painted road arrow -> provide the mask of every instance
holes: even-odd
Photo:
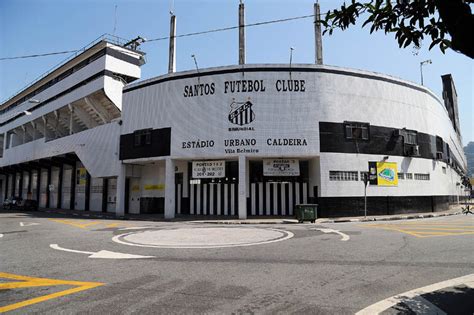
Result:
[[[25,227],[25,226],[29,226],[40,225],[40,223],[28,223],[20,222],[20,226]]]
[[[89,258],[112,259],[136,259],[153,258],[156,256],[148,256],[136,255],[124,253],[115,252],[104,250],[103,250],[96,252],[81,251],[77,250],[63,248],[61,247],[57,244],[50,244],[50,247],[57,250],[75,253],[78,253],[90,255]]]
[[[324,228],[320,229],[314,229],[320,231],[324,233],[334,233],[339,235],[342,236],[341,241],[347,241],[351,238],[348,235],[341,232],[337,230],[331,229]]]

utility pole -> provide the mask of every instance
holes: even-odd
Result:
[[[169,60],[168,73],[174,73],[176,70],[176,64],[175,66],[176,58],[176,17],[172,11],[170,11],[171,16],[170,19],[170,27],[169,48]]]
[[[244,4],[242,0],[240,0],[239,9],[239,65],[241,65],[245,64],[245,13]]]
[[[320,7],[318,2],[317,1],[314,5],[314,20],[315,42],[315,60],[317,65],[322,65],[323,63],[322,46],[322,36],[320,18]]]

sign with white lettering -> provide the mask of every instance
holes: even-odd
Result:
[[[295,159],[263,159],[263,170],[264,176],[300,176],[299,160]]]
[[[225,161],[222,160],[218,161],[192,161],[192,178],[221,178],[225,177]]]

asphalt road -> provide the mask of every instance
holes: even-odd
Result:
[[[474,216],[460,215],[430,219],[368,223],[252,225],[221,225],[190,222],[153,222],[88,219],[42,213],[0,212],[0,311],[8,311],[13,314],[38,313],[144,314],[153,313],[266,313],[353,314],[377,302],[405,292],[474,273]],[[427,300],[447,313],[472,314],[474,310],[473,288],[462,284],[422,295]],[[410,313],[410,301],[405,300],[386,309],[383,314]]]

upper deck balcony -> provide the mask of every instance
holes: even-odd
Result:
[[[139,78],[141,74],[140,66],[144,63],[144,53],[137,50],[126,47],[115,39],[101,37],[79,51],[61,64],[39,78],[20,92],[0,105],[0,157],[3,156],[3,150],[42,138],[48,141],[70,135],[108,123],[120,117],[122,104],[122,89],[124,85]]]

